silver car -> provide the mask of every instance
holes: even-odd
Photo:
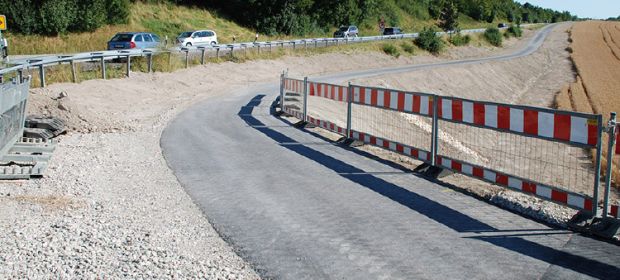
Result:
[[[359,31],[357,27],[353,25],[349,25],[351,26],[342,26],[335,32],[334,33],[334,38],[341,38],[358,37],[359,33]]]
[[[157,35],[152,33],[138,32],[126,32],[122,33],[118,33],[108,42],[107,47],[108,50],[126,49],[144,49],[155,48],[159,47],[161,43],[160,39]]]

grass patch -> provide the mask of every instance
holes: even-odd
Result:
[[[465,35],[463,35],[459,33],[458,33],[454,35],[449,39],[449,41],[450,43],[455,46],[461,46],[468,45],[471,41],[471,36],[467,34]]]
[[[419,37],[415,39],[415,44],[422,49],[434,54],[437,54],[443,50],[445,44],[442,38],[436,34],[436,29],[432,28],[425,28],[421,33],[420,31]]]
[[[404,42],[401,44],[401,48],[407,53],[411,55],[415,55],[415,45],[409,42]]]
[[[502,35],[499,29],[494,27],[490,27],[492,28],[487,28],[483,35],[483,36],[487,42],[488,42],[492,45],[497,47],[501,47],[502,45],[503,40]]]
[[[384,43],[386,44],[383,44],[382,49],[385,54],[392,56],[396,58],[400,57],[400,52],[397,47],[392,44],[388,43]]]

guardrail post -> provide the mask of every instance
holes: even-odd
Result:
[[[353,94],[353,90],[351,82],[348,83],[347,94],[347,113],[346,134],[346,138],[348,138],[352,137],[351,128],[352,130],[352,108]]]
[[[269,52],[271,55],[272,51],[272,45],[273,44],[269,43]]]
[[[189,64],[189,50],[186,50],[185,53],[185,68],[188,68]]]
[[[261,50],[260,52],[261,48],[260,44],[258,44],[257,47],[257,51],[259,56],[261,52]]]
[[[72,81],[73,83],[77,83],[77,76],[74,60],[70,60],[70,64],[72,77]]]
[[[613,159],[614,153],[613,148],[615,143],[616,123],[616,113],[612,112],[610,117],[608,133],[609,135],[607,154],[607,164],[605,184],[604,197],[603,213],[603,217],[608,217],[609,200],[609,196],[612,177],[612,173]]]
[[[126,73],[127,77],[130,77],[131,67],[131,56],[129,55],[128,54],[127,59],[126,68],[127,66]]]
[[[39,65],[39,73],[40,83],[40,87],[43,88],[46,86],[45,75],[45,68],[43,64]]]
[[[599,191],[600,181],[601,169],[602,147],[602,138],[603,128],[602,121],[603,123],[602,115],[599,115],[597,119],[598,123],[598,133],[597,150],[595,168],[595,175],[593,195],[593,215],[596,216],[598,215]]]
[[[220,48],[218,46],[216,49],[216,59],[220,60],[219,59]]]
[[[105,61],[104,57],[101,57],[100,59],[102,74],[102,79],[106,80],[106,70]]]
[[[201,55],[201,64],[204,65],[205,63],[205,56],[206,48],[202,48]]]
[[[286,112],[285,111],[284,102],[285,104],[284,95],[284,83],[285,75],[284,70],[282,74],[281,73],[280,88],[280,108],[282,113]]]
[[[293,43],[293,50],[296,50],[296,42],[295,41],[291,42]]]
[[[308,79],[309,78],[305,77],[303,83],[304,87],[303,92],[304,97],[303,104],[303,122],[306,122],[308,118],[307,119],[307,114],[308,88]]]
[[[231,46],[230,49],[231,49],[230,52],[230,56],[233,57],[234,57],[234,46]]]
[[[153,54],[151,53],[150,52],[147,56],[147,69],[149,74],[150,72],[151,74],[152,70]]]
[[[432,95],[428,97],[433,103],[433,108],[432,123],[431,156],[431,165],[434,166],[436,165],[436,161],[438,146],[438,115],[439,97],[435,95]]]
[[[17,70],[18,74],[18,78],[20,83],[23,83],[24,82],[23,69],[19,69]]]
[[[318,46],[318,40],[315,39],[314,41],[315,45],[314,48],[316,49]]]

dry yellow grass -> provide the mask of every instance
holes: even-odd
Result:
[[[569,109],[583,112],[601,114],[607,119],[611,112],[620,112],[620,23],[616,22],[586,21],[575,24],[571,31],[571,38],[572,42],[570,48],[572,52],[571,57],[577,70],[578,77],[576,82],[570,85],[568,91],[565,87],[556,97],[556,106],[565,110],[570,103]],[[613,178],[616,186],[620,186],[620,159],[616,156],[614,160]],[[607,155],[607,137],[604,137],[603,154]],[[603,169],[608,164],[603,159]]]

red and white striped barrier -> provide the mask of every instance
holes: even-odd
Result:
[[[284,81],[284,88],[287,92],[291,92],[303,94],[304,90],[304,81],[302,80],[293,79],[285,78]]]
[[[308,82],[309,88],[309,95],[314,96],[321,97],[341,102],[347,102],[348,98],[348,87],[323,83]]]
[[[374,88],[357,86],[353,86],[353,103],[375,107],[395,110],[401,112],[412,113],[427,116],[432,116],[433,112],[433,96],[425,94],[398,91],[386,89]]]
[[[284,112],[292,116],[301,120],[303,119],[303,113],[290,107],[286,106],[285,105]]]
[[[447,97],[439,97],[438,117],[442,119],[507,132],[550,139],[593,147],[597,147],[599,134],[599,121],[597,116],[568,112],[563,112],[539,108],[490,103]]]
[[[620,124],[618,124],[616,128],[616,147],[615,152],[616,154],[620,154]]]
[[[593,200],[591,197],[562,190],[533,182],[489,169],[453,159],[443,156],[437,156],[436,160],[436,164],[450,170],[505,187],[525,193],[534,195],[538,197],[581,210],[593,211]]]
[[[365,143],[383,148],[395,152],[415,158],[424,162],[430,163],[431,159],[431,152],[426,151],[409,146],[396,142],[381,138],[368,134],[355,131],[351,131],[350,138],[361,141]]]
[[[308,116],[308,122],[317,126],[336,133],[346,136],[347,132],[346,128],[343,128],[331,122],[318,119]]]

